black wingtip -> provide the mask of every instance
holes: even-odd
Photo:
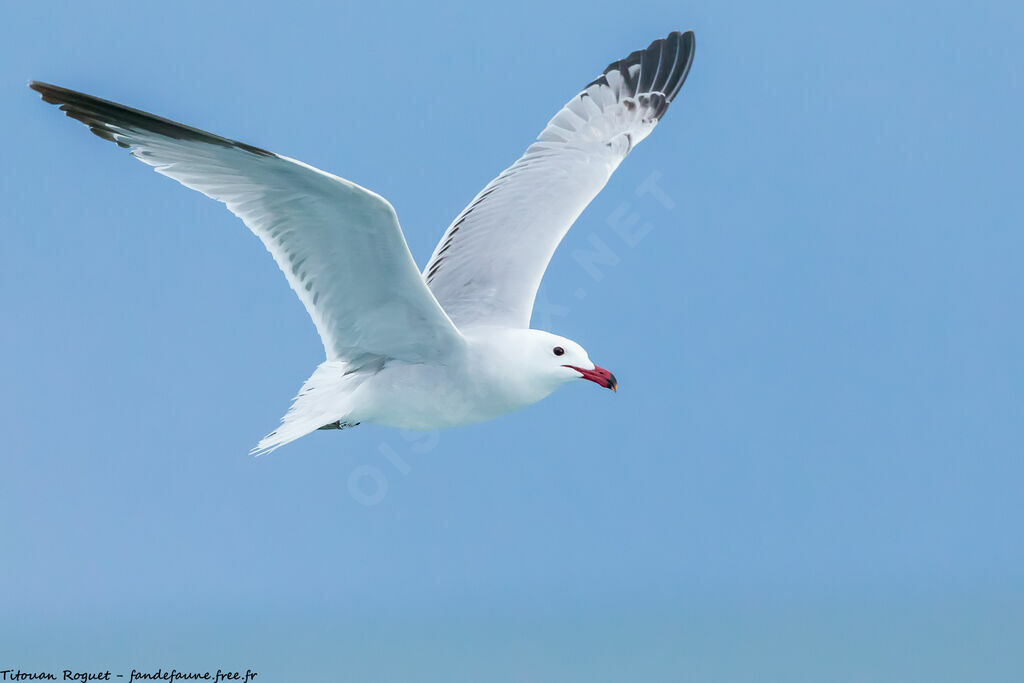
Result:
[[[695,37],[692,29],[684,32],[674,31],[664,38],[653,41],[646,50],[634,52],[626,60],[628,65],[641,64],[641,72],[638,81],[636,94],[651,92],[660,92],[664,94],[667,102],[671,102],[678,93],[690,71],[695,53]]]
[[[58,104],[58,93],[64,89],[45,82],[30,80],[27,86],[40,94],[43,101],[53,104]]]
[[[96,99],[82,93],[41,81],[29,80],[28,86],[40,94],[43,101],[52,104],[64,104],[77,96],[82,97]]]
[[[600,76],[587,86],[597,84],[608,85],[607,75],[613,71],[618,72],[626,86],[627,96],[634,97],[644,94],[657,94],[659,103],[653,117],[659,120],[681,88],[691,68],[695,52],[695,39],[693,30],[683,32],[674,31],[664,38],[656,39],[645,49],[635,51],[628,56],[609,65]]]
[[[174,139],[194,141],[225,147],[234,147],[259,156],[275,156],[272,152],[237,141],[226,138],[136,109],[80,92],[47,83],[31,80],[28,84],[30,88],[40,93],[42,101],[56,105],[69,116],[87,125],[95,135],[124,147],[130,146],[117,137],[114,129],[142,131]]]
[[[677,48],[675,67],[664,86],[667,101],[671,102],[678,93],[686,79],[692,66],[695,53],[695,37],[693,31],[688,31],[684,33],[674,32],[670,35]]]

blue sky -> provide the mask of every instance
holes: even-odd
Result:
[[[1024,624],[1024,324],[1021,47],[1024,11],[1015,3],[820,3],[783,1],[463,5],[103,3],[6,6],[0,31],[2,302],[0,425],[6,441],[0,464],[0,668],[254,668],[270,681],[965,680],[1003,679],[1019,670]],[[657,130],[634,151],[566,238],[546,276],[534,325],[574,338],[621,380],[618,395],[581,384],[494,422],[432,434],[410,434],[373,427],[315,434],[258,461],[246,452],[278,419],[323,352],[311,323],[260,243],[223,207],[158,175],[45,105],[24,85],[31,77],[90,92],[306,161],[373,189],[394,203],[413,253],[422,265],[446,225],[486,182],[517,157],[559,107],[610,62],[676,29],[696,31],[697,55],[688,82]],[[577,256],[607,246],[616,262],[592,273]],[[639,226],[640,239],[623,240],[621,225]],[[641,190],[654,181],[666,199]]]

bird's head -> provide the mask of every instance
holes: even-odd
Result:
[[[572,340],[543,331],[531,330],[506,331],[512,336],[502,339],[504,361],[517,366],[517,374],[534,386],[545,387],[548,393],[564,383],[581,379],[586,379],[612,391],[617,391],[617,380],[611,372],[594,364],[584,348]]]

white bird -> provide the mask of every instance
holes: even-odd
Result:
[[[632,148],[650,134],[685,81],[695,53],[693,32],[674,33],[610,65],[559,111],[519,159],[485,187],[449,226],[421,274],[411,256],[392,206],[380,196],[356,184],[287,157],[72,90],[35,81],[28,85],[102,138],[116,143],[158,172],[223,203],[264,243],[309,313],[325,347],[326,359],[303,385],[279,427],[259,442],[252,453],[266,453],[318,429],[343,429],[364,422],[409,429],[431,429],[482,422],[539,401],[564,383],[583,378],[615,391],[616,377],[591,361],[586,351],[575,341],[529,327],[535,296],[545,269],[562,238]]]

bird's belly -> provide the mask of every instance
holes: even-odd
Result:
[[[532,400],[503,391],[500,385],[439,366],[397,364],[384,369],[361,386],[356,398],[359,419],[370,423],[406,429],[436,429],[470,424],[494,418],[528,405],[541,397]]]

